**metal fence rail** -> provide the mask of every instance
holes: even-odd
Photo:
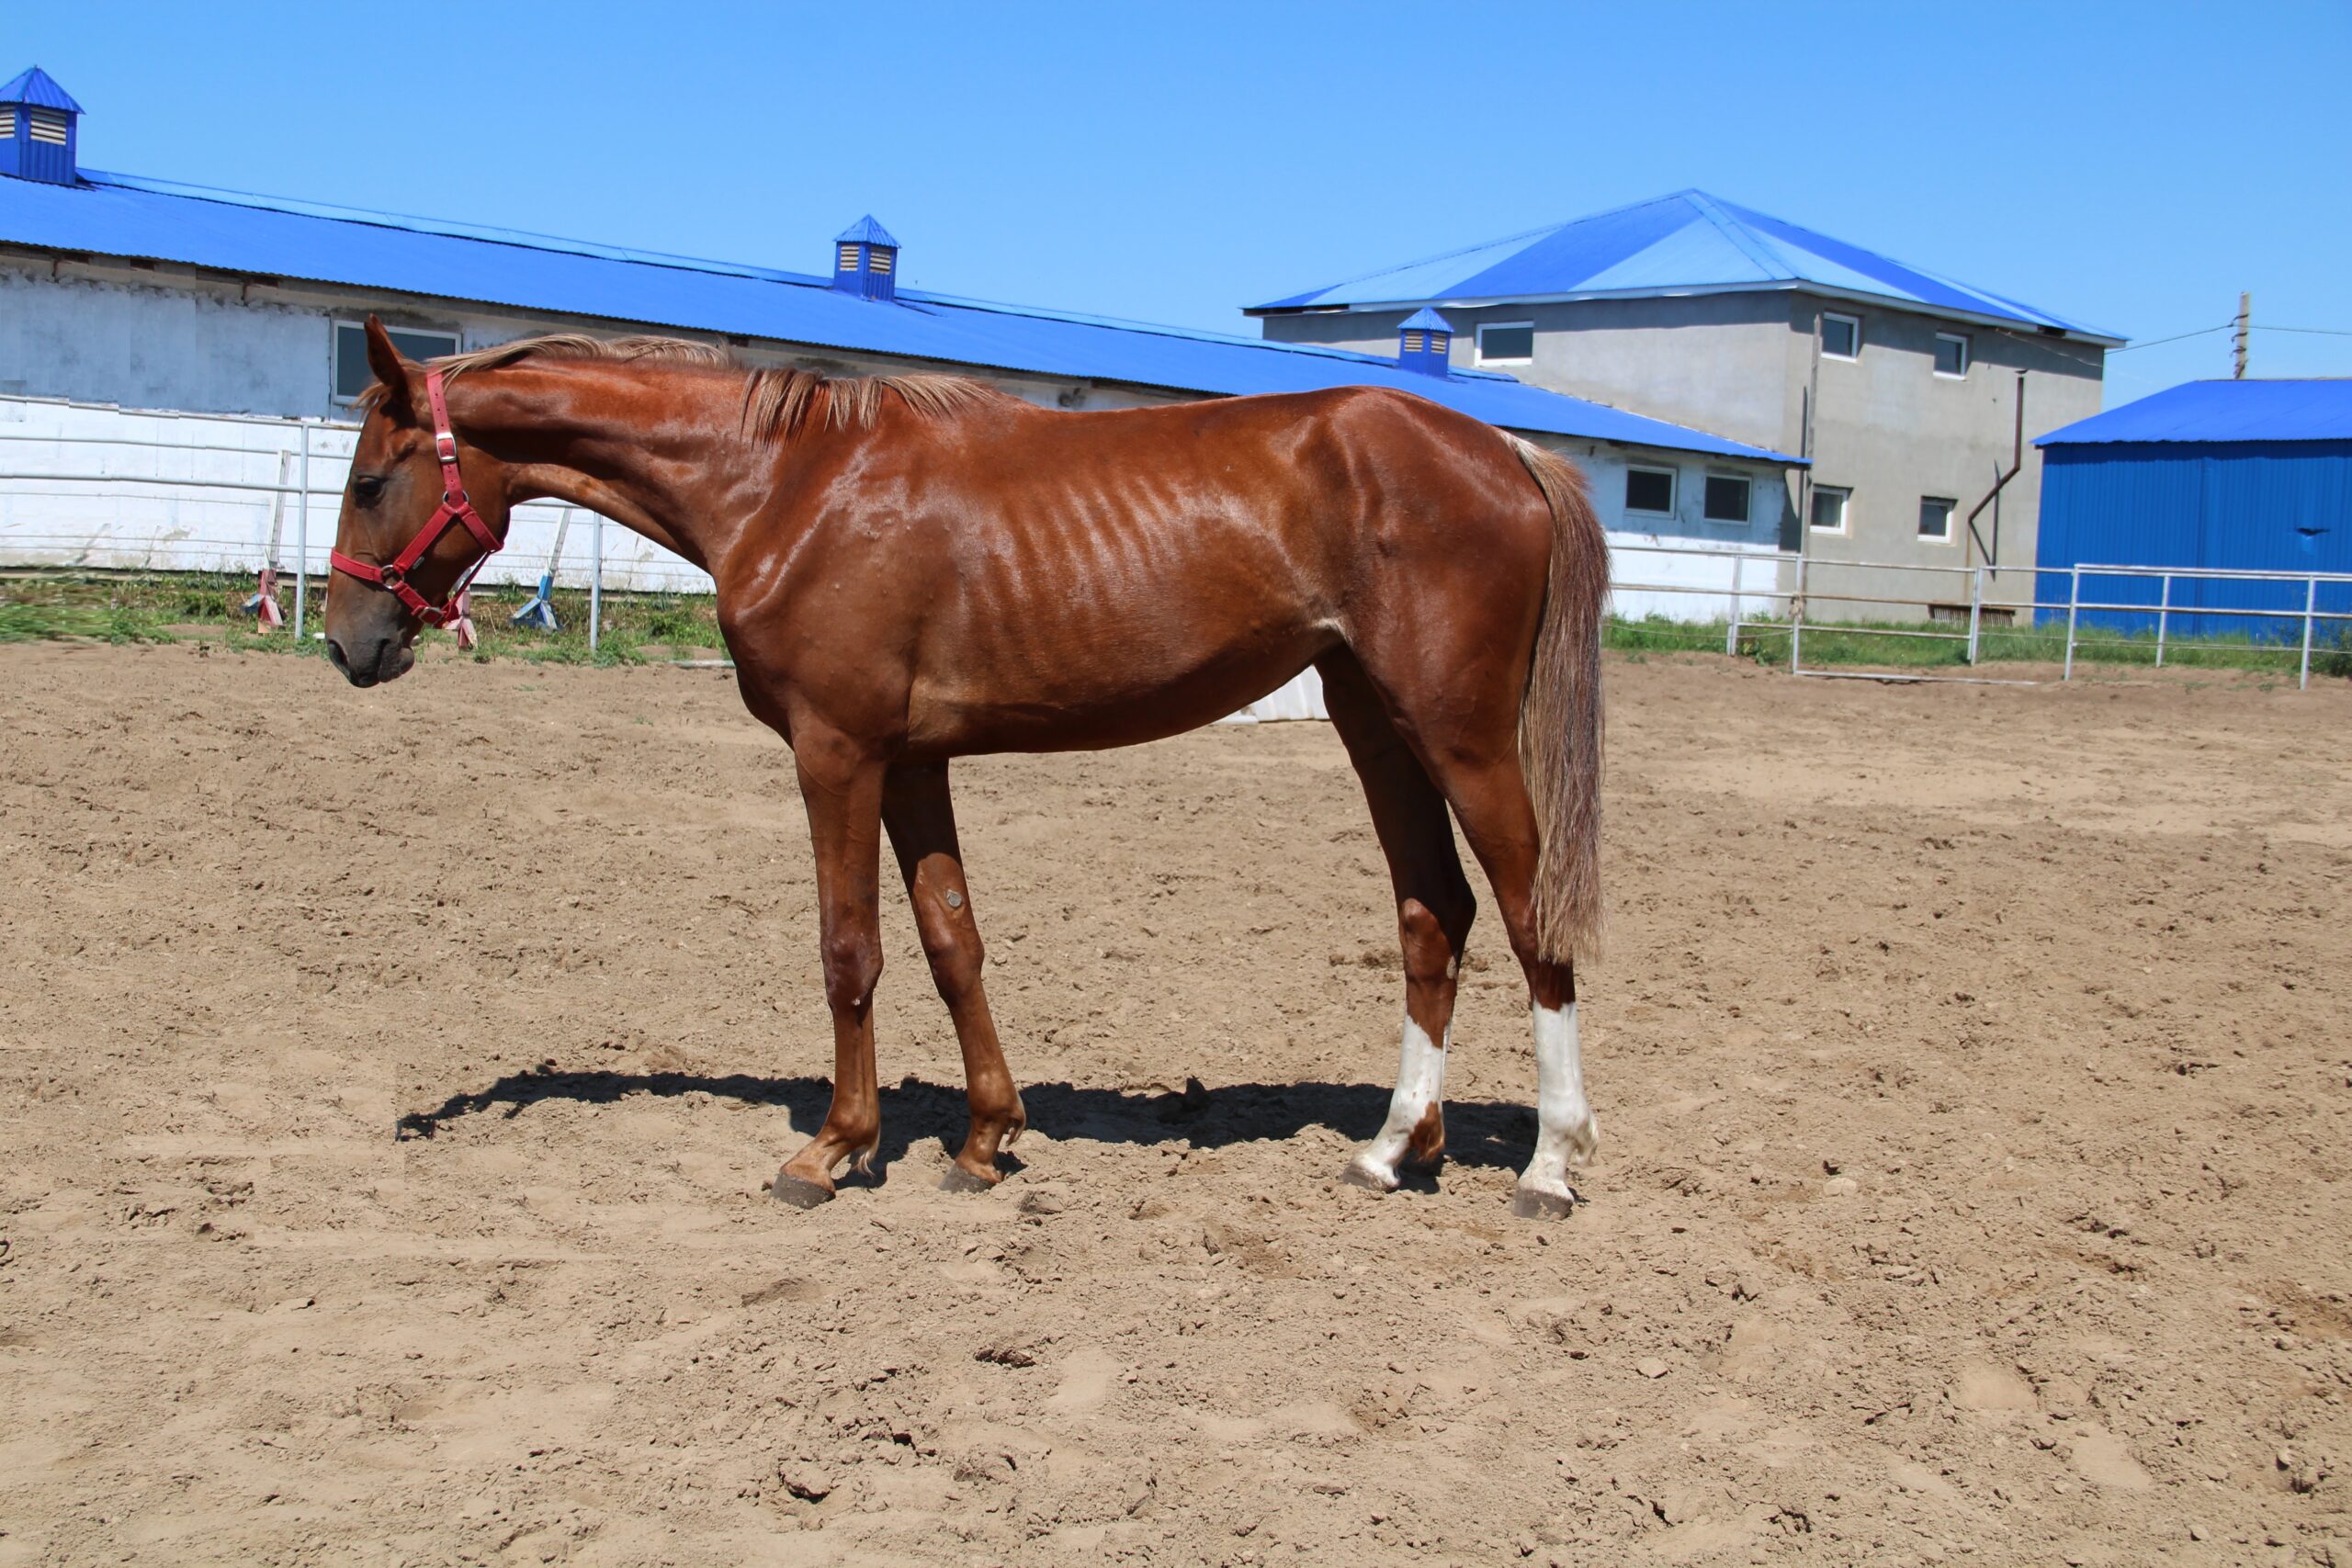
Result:
[[[137,411],[47,399],[0,398],[0,506],[11,514],[0,531],[0,564],[157,570],[288,570],[294,579],[293,631],[308,635],[311,579],[324,576],[326,540],[313,538],[313,524],[331,533],[359,428],[350,422]],[[525,581],[584,577],[591,602],[589,641],[597,645],[607,567],[602,517],[591,513],[585,570],[562,557],[569,519],[582,510],[550,501],[523,503],[513,512],[520,532],[541,542],[513,553],[502,576],[519,575]],[[687,591],[708,588],[702,574],[648,544],[635,575],[687,579]],[[118,516],[73,529],[44,514],[96,500],[119,502]],[[62,502],[35,510],[28,527],[24,502]]]
[[[1724,652],[1736,655],[1745,632],[1786,632],[1792,674],[1913,681],[1987,680],[1984,676],[1807,665],[1806,634],[1950,644],[1972,671],[1982,662],[1987,615],[2066,622],[2060,680],[2071,680],[2081,649],[2147,647],[2129,637],[2086,636],[2085,616],[2153,616],[2154,664],[2178,653],[2174,620],[2180,615],[2233,618],[2258,633],[2267,626],[2283,631],[2276,651],[2299,656],[2299,684],[2307,687],[2321,630],[2352,624],[2352,611],[2322,607],[2321,590],[2344,585],[2352,604],[2352,574],[2091,564],[2052,569],[1844,559],[1699,540],[1684,542],[1611,535],[1611,590],[1620,595],[1676,595],[1694,612],[1670,620],[1724,623]],[[312,545],[312,522],[331,528],[359,426],[346,422],[131,411],[52,400],[0,397],[0,563],[74,565],[104,554],[135,569],[170,570],[194,554],[254,572],[280,567],[281,526],[291,522],[295,635],[308,636],[309,584],[323,569],[324,545]],[[586,568],[591,649],[598,642],[607,576],[604,518],[592,511],[542,501],[515,508],[516,522],[549,528],[554,543],[542,558],[522,551],[524,581],[558,579],[571,518],[586,510],[590,523]],[[171,509],[168,527],[149,518],[145,535],[24,525],[9,503],[40,500],[87,501],[96,494]],[[2303,585],[2300,608],[2182,604],[2175,588],[2188,581]],[[270,526],[232,537],[221,532],[234,518],[209,512],[196,527],[179,526],[178,501],[266,511]],[[2154,580],[2154,604],[2084,596],[2085,579]],[[693,582],[684,592],[708,592],[707,577],[656,550],[651,568]],[[1864,626],[1820,619],[1824,606],[1846,607],[1857,617],[1916,623]],[[2003,572],[2036,584],[2022,598],[1991,592]],[[1964,607],[1965,626],[1940,626],[1920,617]],[[1918,594],[1919,581],[1950,581],[1954,592],[1941,598]],[[2041,585],[2064,574],[2064,599],[2042,599]],[[1874,574],[1897,574],[1887,593],[1865,592]],[[96,434],[64,425],[117,425]],[[190,433],[186,441],[163,437],[174,426]],[[23,429],[40,418],[51,428]],[[314,496],[326,510],[314,520]]]
[[[2291,646],[2299,655],[2299,690],[2308,688],[2317,628],[2324,622],[2341,622],[2352,626],[2352,612],[2320,611],[2317,600],[2322,584],[2352,584],[2352,574],[2321,572],[2301,573],[2270,570],[2108,565],[2079,563],[2070,568],[2064,679],[2070,679],[2078,648],[2134,645],[2122,638],[2085,638],[2078,634],[2082,613],[2143,615],[2155,613],[2154,664],[2164,664],[2170,619],[2176,609],[2172,587],[2176,581],[2233,581],[2301,584],[2305,590],[2301,609],[2238,608],[2206,605],[2178,606],[2181,613],[2250,620],[2258,627],[2265,622],[2289,622],[2300,626],[2300,639],[2292,645],[2281,641],[2278,650],[2283,653]],[[2161,588],[2157,604],[2109,603],[2083,599],[2082,582],[2086,578],[2158,579]]]

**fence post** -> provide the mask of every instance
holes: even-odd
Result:
[[[1984,576],[1984,568],[1980,564],[1972,570],[1970,615],[1967,651],[1967,661],[1972,668],[1978,664],[1982,605]]]
[[[1801,672],[1801,642],[1802,626],[1804,614],[1809,557],[1801,553],[1799,557],[1795,595],[1792,602],[1790,669],[1792,673]]]
[[[589,646],[592,657],[598,651],[601,618],[602,546],[603,513],[592,510],[592,560]]]
[[[300,425],[300,495],[298,504],[298,525],[294,632],[298,647],[303,639],[306,626],[308,558],[308,525],[311,481],[311,425],[306,419]]]
[[[2155,659],[2155,667],[2161,669],[2164,663],[2168,626],[2168,615],[2172,575],[2168,571],[2163,575]]]
[[[2066,640],[2062,681],[2070,681],[2075,649],[2076,629],[2080,595],[2081,565],[2076,562],[2071,571]]]
[[[2318,579],[2314,576],[2307,580],[2306,604],[2304,613],[2299,690],[2307,690],[2312,651],[2316,590]]]
[[[1737,650],[1737,636],[1740,625],[1745,553],[1735,553],[1730,622],[1726,636],[1725,657],[1736,657]]]

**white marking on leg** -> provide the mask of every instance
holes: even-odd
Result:
[[[1588,1159],[1597,1145],[1597,1124],[1588,1101],[1583,1082],[1576,1003],[1557,1009],[1532,1008],[1538,1080],[1537,1114],[1539,1132],[1534,1154],[1519,1184],[1521,1189],[1564,1200],[1571,1196],[1566,1177],[1568,1167]]]
[[[1398,1185],[1396,1167],[1420,1121],[1442,1099],[1446,1055],[1445,1045],[1432,1043],[1423,1029],[1408,1014],[1404,1024],[1399,1069],[1388,1115],[1379,1134],[1354,1156],[1351,1168],[1385,1191]],[[1446,1032],[1450,1043],[1450,1021]]]

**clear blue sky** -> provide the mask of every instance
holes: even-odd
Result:
[[[83,158],[90,166],[816,271],[835,231],[870,209],[905,243],[905,276],[926,289],[1249,333],[1237,308],[1400,261],[1692,186],[2138,340],[2222,323],[2250,288],[2257,323],[2352,332],[2352,4],[901,4],[493,3],[82,4],[10,6],[0,30],[0,77],[38,62],[84,103]],[[2109,403],[2229,367],[2226,333],[2114,358]],[[2352,337],[2257,332],[2256,374],[2352,374]]]

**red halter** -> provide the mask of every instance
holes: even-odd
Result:
[[[476,573],[503,545],[471,506],[458,468],[457,448],[447,409],[441,370],[426,371],[426,390],[433,420],[435,453],[442,468],[444,494],[433,516],[393,560],[381,566],[361,561],[333,549],[330,553],[331,567],[391,592],[426,625],[437,626],[463,617],[458,604]],[[441,604],[431,604],[408,581],[408,575],[453,523],[460,524],[483,546],[485,553],[466,570]]]

